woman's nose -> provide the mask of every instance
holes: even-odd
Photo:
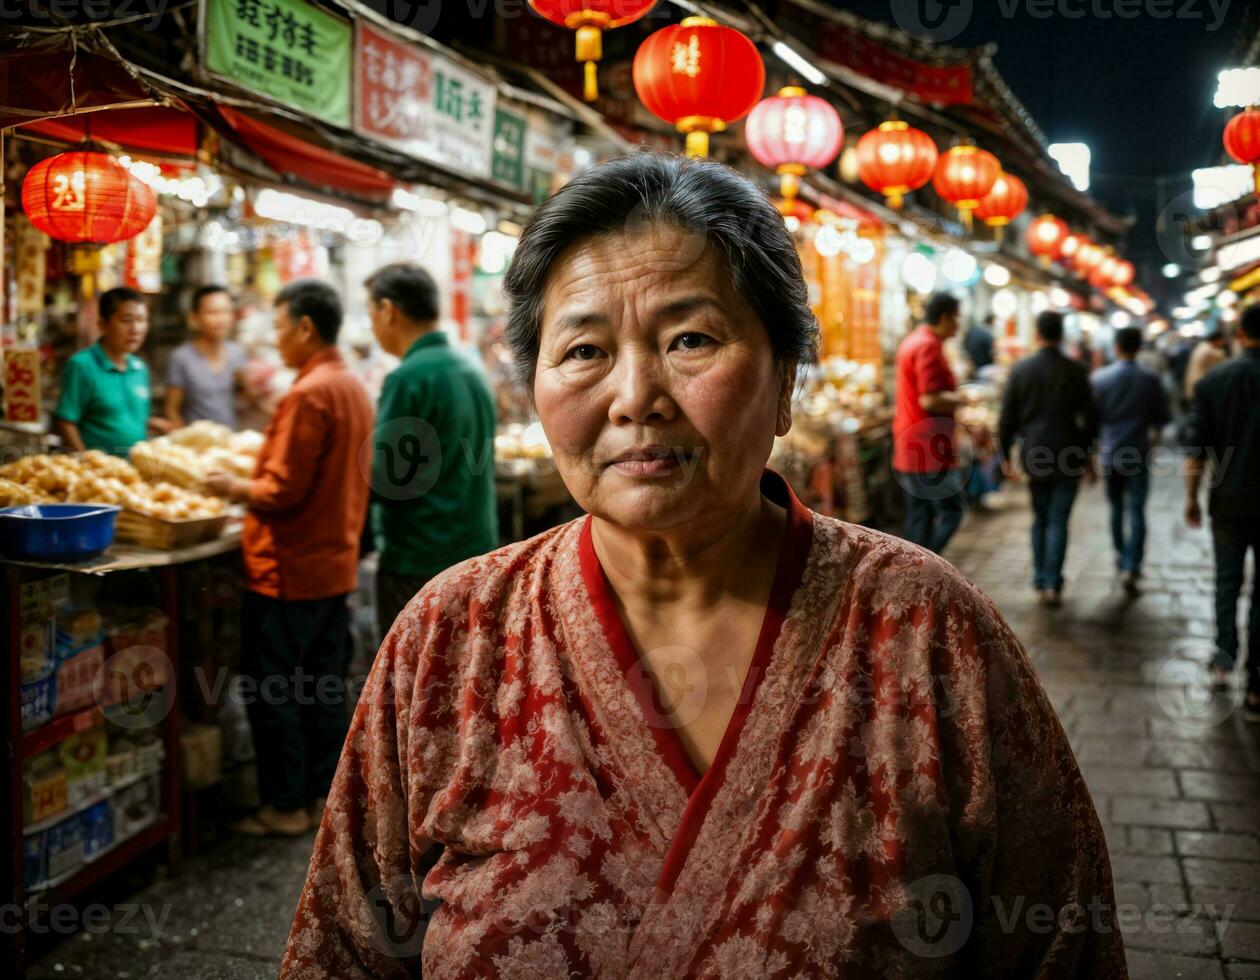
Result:
[[[660,358],[653,354],[636,351],[625,351],[617,360],[608,379],[613,388],[613,395],[609,409],[609,419],[616,424],[643,424],[672,420],[676,413],[676,406],[669,392]]]

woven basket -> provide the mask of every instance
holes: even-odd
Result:
[[[220,537],[228,521],[227,513],[212,517],[175,521],[168,521],[124,509],[118,515],[116,523],[116,539],[145,547],[163,550],[174,550]]]

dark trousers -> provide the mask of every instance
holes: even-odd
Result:
[[[261,802],[284,812],[302,808],[328,792],[348,728],[347,702],[344,676],[351,650],[347,596],[313,600],[279,600],[246,590],[242,602],[242,668],[256,686],[247,704],[256,755]]]
[[[375,594],[377,619],[380,638],[384,639],[400,612],[429,580],[430,576],[403,575],[378,569],[375,580]]]
[[[1244,580],[1245,559],[1249,548],[1260,562],[1260,521],[1253,517],[1238,519],[1212,518],[1211,522],[1215,559],[1215,595],[1217,630],[1217,651],[1212,665],[1228,670],[1234,667],[1238,651],[1237,607]],[[1260,604],[1256,602],[1254,582],[1249,604],[1248,627],[1248,689],[1260,694]]]
[[[905,539],[940,554],[961,524],[966,511],[966,498],[963,489],[965,478],[957,469],[938,474],[897,471],[896,477],[905,494],[906,517],[904,535]]]
[[[1039,589],[1061,589],[1064,582],[1062,572],[1067,549],[1069,519],[1078,488],[1080,478],[1058,478],[1049,480],[1031,481],[1029,485],[1034,515],[1032,530],[1032,543],[1034,566],[1033,585]]]
[[[1107,472],[1105,479],[1107,495],[1110,503],[1111,533],[1121,571],[1137,573],[1141,571],[1146,533],[1145,508],[1149,490],[1149,473],[1143,469],[1135,473]]]

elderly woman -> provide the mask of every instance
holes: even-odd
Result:
[[[524,231],[507,278],[511,337],[565,483],[588,516],[454,567],[428,583],[397,620],[374,663],[336,774],[281,971],[286,979],[414,976],[439,978],[924,977],[1123,977],[1125,968],[1103,835],[1066,738],[1020,645],[988,599],[933,554],[885,535],[811,513],[766,465],[774,437],[789,431],[795,370],[812,355],[815,331],[797,254],[777,212],[751,182],[719,164],[644,153],[590,169],[540,207]],[[426,854],[442,854],[425,875]]]

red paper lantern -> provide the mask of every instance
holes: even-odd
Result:
[[[1051,261],[1059,256],[1062,243],[1068,235],[1068,228],[1065,222],[1049,213],[1036,218],[1030,225],[1027,234],[1027,244],[1030,252],[1040,257],[1044,265],[1048,265]]]
[[[1260,196],[1260,110],[1250,107],[1236,115],[1227,123],[1223,135],[1223,144],[1229,156],[1239,163],[1253,167],[1256,193]]]
[[[1025,210],[1029,200],[1027,188],[1021,180],[1013,175],[1003,172],[998,177],[989,193],[978,202],[974,214],[991,227],[1000,228],[1004,226]]]
[[[754,43],[740,32],[704,17],[687,17],[678,24],[656,31],[643,42],[636,53],[632,69],[634,85],[641,101],[653,114],[675,125],[686,137],[686,151],[689,156],[708,156],[708,134],[720,131],[749,112],[763,93],[766,70]]]
[[[931,179],[938,157],[937,147],[929,135],[899,120],[891,120],[864,134],[859,140],[857,146],[859,177],[870,188],[884,195],[889,207],[896,209],[902,206],[904,194],[923,186]]]
[[[933,187],[941,197],[958,207],[963,225],[969,228],[971,223],[971,213],[992,189],[1001,171],[1000,163],[994,155],[973,145],[966,144],[953,147],[941,156],[937,164],[933,178]]]
[[[156,211],[156,195],[108,154],[92,151],[71,151],[45,159],[30,169],[23,182],[21,195],[23,208],[32,224],[54,239],[71,243],[111,243],[134,237],[148,225]]]
[[[799,179],[809,168],[820,169],[834,161],[843,143],[844,131],[839,115],[831,104],[797,86],[786,86],[775,95],[761,101],[751,110],[745,125],[745,137],[752,155],[764,166],[775,169],[780,176],[780,192],[785,199],[795,197],[799,187]]]
[[[655,4],[656,0],[529,0],[530,6],[543,17],[559,25],[576,31],[576,59],[584,64],[583,99],[594,102],[598,96],[596,63],[602,58],[602,31],[622,26],[643,17]]]
[[[1135,280],[1135,268],[1132,262],[1122,259],[1117,261],[1116,266],[1111,277],[1113,284],[1119,287],[1127,287]]]

